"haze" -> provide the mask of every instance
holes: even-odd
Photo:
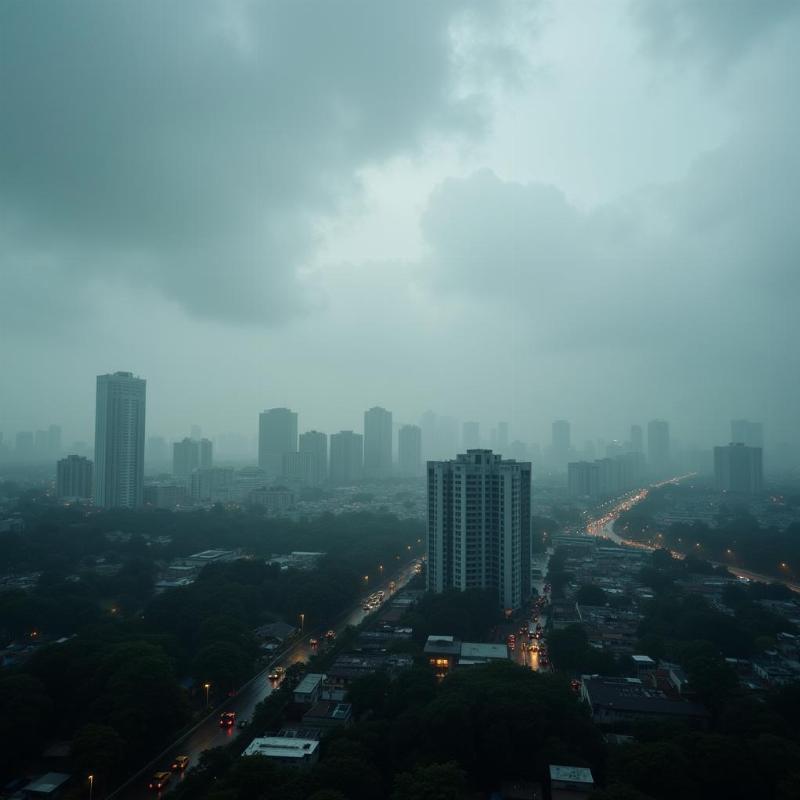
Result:
[[[60,423],[66,443],[94,438],[95,375],[126,369],[148,379],[147,435],[184,436],[194,423],[210,434],[234,432],[254,437],[262,409],[286,405],[300,412],[300,430],[360,429],[363,410],[378,404],[393,410],[395,422],[416,422],[426,409],[489,426],[508,419],[513,437],[547,443],[552,419],[570,419],[574,442],[597,436],[627,438],[630,424],[666,417],[676,438],[705,445],[725,443],[732,417],[763,420],[768,441],[797,443],[800,400],[797,317],[800,174],[797,88],[800,5],[789,0],[556,3],[408,2],[399,3],[99,2],[7,2],[0,9],[0,426],[5,435]]]

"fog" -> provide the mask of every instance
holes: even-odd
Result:
[[[65,443],[93,438],[95,375],[125,369],[148,380],[147,434],[176,438],[198,424],[206,434],[255,434],[262,409],[285,405],[299,412],[299,430],[361,429],[363,410],[379,404],[393,411],[395,423],[416,422],[427,409],[489,427],[506,419],[513,438],[548,443],[553,419],[570,419],[573,440],[627,438],[631,424],[666,418],[676,439],[705,446],[727,442],[730,418],[763,420],[767,442],[798,442],[800,247],[800,112],[797,94],[800,5],[789,0],[542,2],[265,3],[237,2],[7,2],[0,10],[0,429],[8,440],[17,432],[61,424]]]

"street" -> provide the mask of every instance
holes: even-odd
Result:
[[[185,754],[190,760],[187,770],[197,764],[203,751],[223,745],[243,732],[236,727],[225,729],[219,727],[219,714],[223,711],[234,711],[238,720],[251,720],[257,705],[272,693],[274,687],[268,677],[269,672],[279,665],[287,668],[294,663],[307,661],[313,652],[308,640],[314,637],[321,639],[325,630],[314,630],[308,632],[290,648],[272,661],[246,684],[236,695],[214,709],[207,718],[179,739],[119,788],[106,797],[118,800],[140,800],[154,796],[154,792],[148,790],[147,785],[151,775],[160,770],[168,770],[174,758]],[[333,628],[338,634],[350,625],[357,626],[372,612],[365,612],[362,608],[363,599],[359,598],[355,606],[340,618]],[[406,585],[415,575],[413,562],[401,570],[394,578],[396,592]],[[161,794],[165,794],[183,778],[185,771],[174,773],[170,783]],[[370,589],[370,593],[382,588],[389,597],[390,577],[384,583]]]

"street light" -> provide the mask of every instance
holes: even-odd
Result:
[[[301,634],[304,630],[304,617],[305,617],[304,613],[300,613],[299,615],[301,623]]]
[[[211,684],[208,682],[204,683],[204,684],[206,704],[206,709],[208,709],[209,705],[209,692]]]
[[[93,796],[93,789],[94,777],[93,773],[88,775],[89,791],[89,799],[92,800]]]

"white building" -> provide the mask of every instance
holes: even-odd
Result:
[[[139,507],[143,502],[146,381],[127,372],[116,373],[97,376],[94,479],[95,483],[95,504],[100,507]]]
[[[262,756],[287,766],[305,767],[315,763],[319,757],[319,740],[280,736],[255,738],[243,752],[243,756]]]
[[[528,598],[530,591],[530,557],[531,463],[506,460],[489,450],[471,450],[452,461],[428,461],[428,550],[427,573],[429,590],[439,592],[452,588],[463,590],[474,588],[497,590],[499,605],[505,609],[518,609]]]

